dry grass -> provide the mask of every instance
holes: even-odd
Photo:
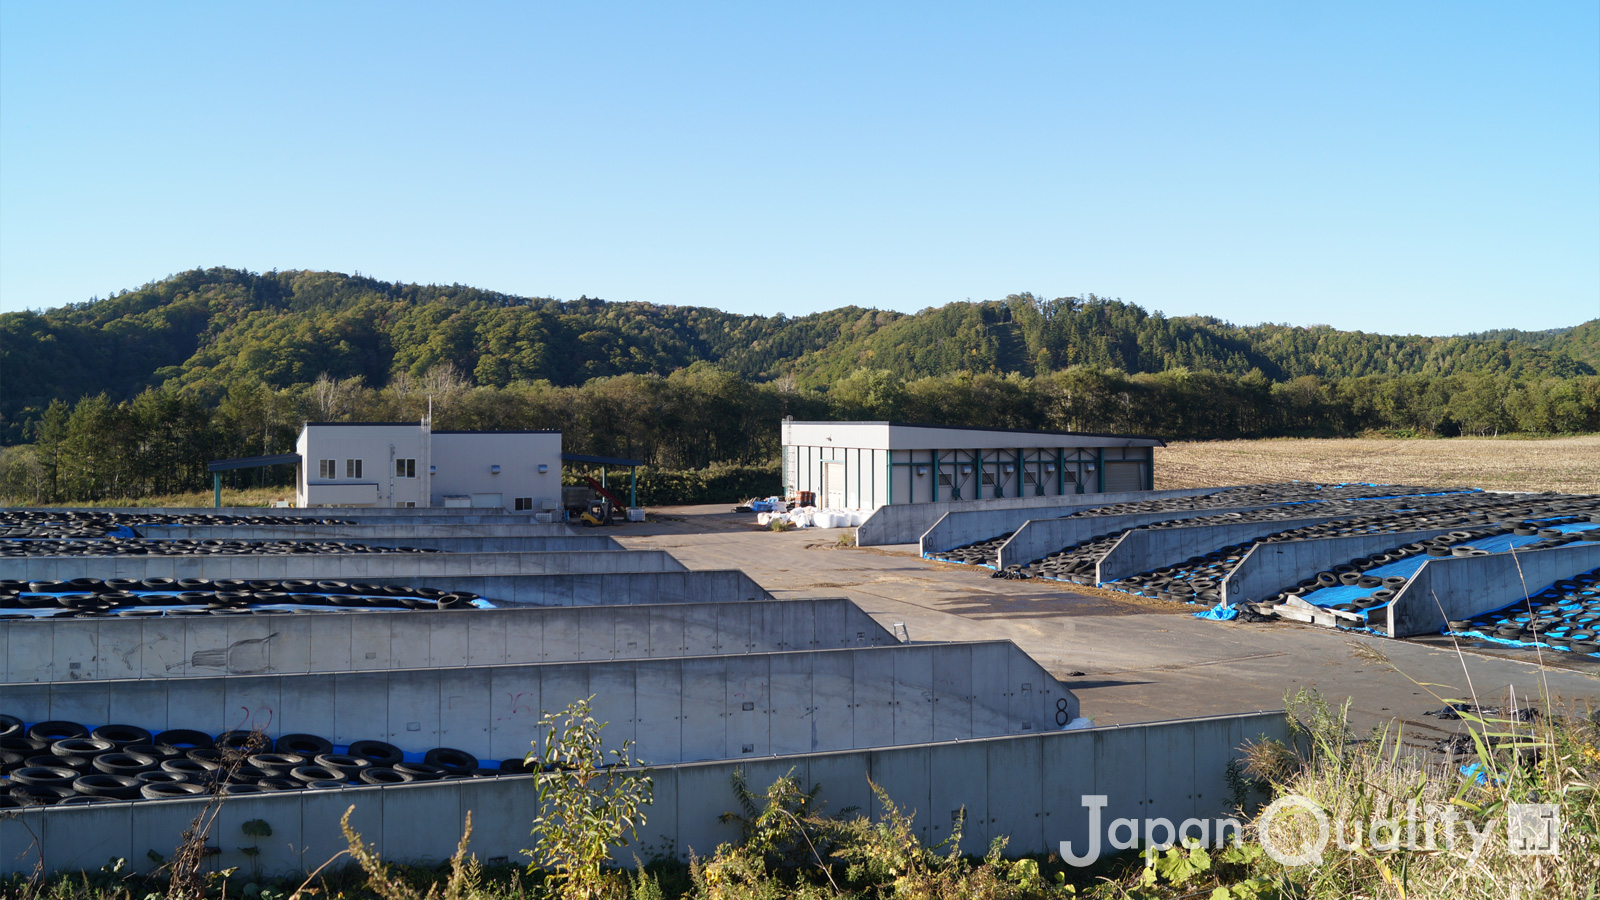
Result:
[[[1600,492],[1600,435],[1546,439],[1395,439],[1373,438],[1333,439],[1279,439],[1173,443],[1155,451],[1156,488],[1163,489],[1280,482],[1295,480],[1331,482],[1363,481],[1443,486],[1472,486],[1491,490],[1554,491],[1583,494]]]
[[[214,502],[213,491],[202,491],[131,498],[119,498],[96,501],[72,501],[52,505],[66,507],[142,507],[171,508],[212,507]],[[285,500],[292,503],[295,498],[294,487],[240,489],[224,488],[222,492],[222,507],[268,507],[272,502]],[[20,502],[13,505],[27,505]]]

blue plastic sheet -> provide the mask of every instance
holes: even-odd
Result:
[[[1219,602],[1216,606],[1201,612],[1193,613],[1194,617],[1216,621],[1227,621],[1238,617],[1238,611],[1225,603]]]

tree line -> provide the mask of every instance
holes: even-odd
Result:
[[[647,502],[690,499],[696,485],[746,483],[750,466],[776,472],[781,419],[877,419],[963,426],[1148,434],[1175,441],[1277,436],[1341,436],[1373,431],[1419,436],[1489,435],[1507,433],[1569,434],[1600,431],[1600,377],[1469,373],[1380,375],[1334,378],[1307,375],[1274,382],[1255,370],[1242,375],[1179,369],[1141,374],[1083,364],[1034,376],[963,371],[953,375],[906,377],[884,368],[859,367],[822,390],[786,378],[759,382],[702,361],[663,375],[633,373],[592,378],[576,386],[521,379],[501,386],[476,383],[447,361],[414,377],[404,370],[375,387],[362,376],[326,376],[280,388],[260,381],[236,382],[217,395],[169,383],[118,402],[104,394],[51,402],[30,429],[32,442],[0,450],[0,495],[12,503],[88,502],[207,489],[209,460],[290,452],[305,421],[420,421],[431,407],[434,428],[468,430],[558,429],[567,451],[644,461],[664,495]],[[288,485],[289,473],[231,472],[228,477]],[[743,467],[736,476],[705,476],[719,467]]]
[[[185,272],[133,290],[45,311],[0,314],[0,445],[27,442],[53,400],[71,403],[103,393],[114,405],[169,386],[218,400],[240,384],[297,392],[323,375],[383,389],[395,378],[420,379],[447,362],[475,386],[502,389],[538,381],[573,389],[603,377],[666,376],[704,362],[751,382],[790,381],[797,390],[826,389],[863,368],[886,370],[909,381],[961,372],[1041,378],[1074,368],[1142,374],[1189,371],[1284,383],[1305,376],[1336,380],[1367,376],[1492,374],[1524,382],[1595,375],[1600,361],[1600,320],[1549,332],[1497,332],[1465,337],[1403,336],[1277,325],[1236,326],[1207,316],[1170,317],[1097,295],[1048,299],[1023,292],[993,301],[951,303],[912,314],[847,306],[804,316],[748,316],[702,307],[520,297],[459,285],[400,284],[329,272],[290,271],[261,273],[217,268]]]

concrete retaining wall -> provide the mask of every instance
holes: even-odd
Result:
[[[1206,554],[1221,547],[1259,538],[1283,531],[1331,521],[1337,518],[1325,516],[1262,522],[1245,522],[1223,525],[1208,525],[1131,531],[1126,533],[1097,566],[1096,583],[1103,583],[1164,567]]]
[[[1300,581],[1356,558],[1387,551],[1403,545],[1449,533],[1450,529],[1427,530],[1387,534],[1356,535],[1257,545],[1248,552],[1221,586],[1223,599],[1228,604],[1260,601],[1296,585]]]
[[[653,770],[655,798],[637,844],[616,855],[708,856],[720,842],[738,839],[738,823],[718,823],[719,813],[741,809],[730,783],[737,768],[757,792],[791,770],[805,788],[819,784],[821,809],[834,814],[852,806],[878,819],[882,813],[867,784],[870,777],[906,812],[915,811],[915,827],[924,841],[937,842],[948,836],[953,810],[966,812],[962,850],[982,854],[993,836],[1008,835],[1007,855],[1055,852],[1063,839],[1085,853],[1090,823],[1083,795],[1106,794],[1099,837],[1116,817],[1165,817],[1177,825],[1186,818],[1225,818],[1231,799],[1224,772],[1246,742],[1264,737],[1288,739],[1286,720],[1281,711],[863,751],[809,754],[662,767]],[[473,814],[472,852],[481,860],[518,862],[539,804],[532,775],[384,787],[236,796],[223,802],[212,835],[221,852],[213,864],[275,874],[309,872],[345,847],[338,820],[352,804],[351,825],[389,861],[438,861],[453,853],[467,812]],[[46,872],[96,870],[112,858],[124,858],[135,871],[154,867],[147,850],[169,857],[183,829],[202,809],[204,801],[174,800],[33,809],[0,822],[0,873],[27,873],[41,857]],[[242,835],[242,824],[257,818],[270,824],[273,834],[256,842]],[[259,844],[260,856],[250,859],[239,848]]]
[[[848,599],[817,599],[746,601],[737,602],[443,611],[329,613],[317,615],[145,618],[113,618],[89,620],[0,621],[0,682],[15,683],[139,678],[210,677],[225,674],[293,674],[694,656],[896,645],[898,640]]]
[[[327,554],[283,555],[219,554],[199,556],[106,556],[9,558],[0,567],[2,577],[25,580],[67,580],[79,577],[104,579],[161,577],[223,579],[255,579],[314,578],[324,580],[376,581],[384,578],[413,580],[419,576],[687,571],[684,565],[663,550],[623,550],[602,552]]]
[[[740,570],[696,570],[688,571],[587,574],[485,575],[399,578],[368,578],[365,583],[389,584],[449,591],[470,591],[499,603],[568,607],[582,606],[658,604],[770,600],[774,597]]]
[[[1259,509],[1264,507],[1243,507],[1227,509],[1179,511],[1112,516],[1079,516],[1030,520],[1022,524],[1013,536],[1000,547],[998,565],[1002,568],[1015,564],[1026,565],[1065,548],[1077,545],[1096,536],[1158,522],[1178,520]]]
[[[886,746],[1039,731],[1077,715],[1077,698],[1011,642],[992,641],[661,659],[296,675],[259,675],[133,680],[70,681],[5,685],[4,711],[28,722],[62,719],[89,724],[127,722],[156,731],[180,727],[214,731],[261,728],[273,739],[285,733],[317,733],[341,745],[365,738],[388,741],[411,753],[449,745],[492,761],[525,754],[536,735],[540,710],[556,710],[592,694],[595,718],[610,723],[604,734],[607,748],[636,739],[638,756],[654,764]],[[377,661],[353,659],[353,669]]]
[[[1062,515],[1084,508],[1114,503],[1157,498],[1195,496],[1212,493],[1227,488],[1198,488],[1175,490],[1102,493],[1060,496],[952,501],[885,506],[876,510],[857,529],[857,541],[861,546],[915,543],[948,513],[997,513],[1000,526],[978,526],[979,530],[993,528],[959,543],[937,548],[944,549],[992,537],[1014,529],[1026,520],[1046,515],[1040,509],[1061,509]]]
[[[1395,597],[1390,614],[1390,637],[1403,637],[1439,633],[1449,620],[1465,619],[1504,607],[1553,583],[1600,566],[1600,545],[1589,544],[1475,557],[1430,558]]]

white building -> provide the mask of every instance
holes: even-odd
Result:
[[[337,506],[424,507],[465,506],[539,511],[561,508],[561,432],[555,431],[490,432],[434,431],[425,423],[306,423],[296,443],[300,464],[296,493],[296,506]]]
[[[954,427],[885,422],[804,422],[785,420],[782,425],[783,471],[786,492],[811,491],[820,507],[871,510],[884,505],[1145,490],[1153,488],[1153,447],[1166,446],[1158,437]]]

